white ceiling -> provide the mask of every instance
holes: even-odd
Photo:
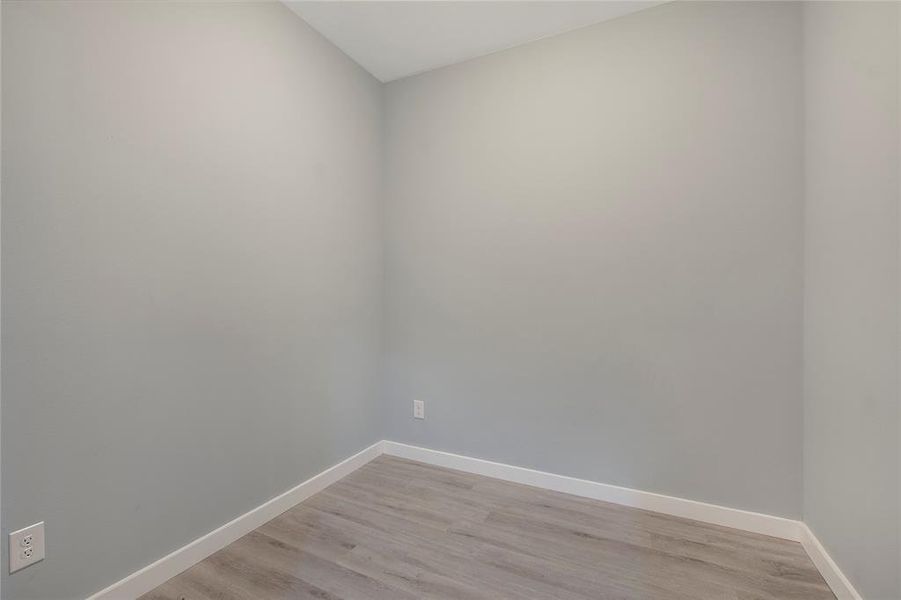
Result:
[[[284,0],[287,5],[323,35],[377,78],[385,82],[456,63],[545,37],[610,19],[663,3],[639,0],[613,1],[336,1]]]

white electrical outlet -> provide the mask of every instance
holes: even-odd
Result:
[[[413,414],[414,418],[419,419],[424,419],[424,401],[420,400],[413,400]]]
[[[44,521],[31,526],[9,533],[9,572],[13,573],[44,559],[45,555],[44,530]]]

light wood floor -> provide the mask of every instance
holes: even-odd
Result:
[[[835,599],[800,545],[796,543],[520,485],[390,457],[382,456],[142,597],[141,600],[274,599],[473,599],[746,600]]]

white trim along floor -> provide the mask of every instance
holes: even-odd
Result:
[[[443,467],[594,499],[800,542],[839,600],[863,600],[804,522],[794,520],[554,474],[390,441],[380,441],[302,483],[93,595],[87,600],[120,600],[137,597],[153,589],[280,514],[339,480],[382,454],[401,457]]]

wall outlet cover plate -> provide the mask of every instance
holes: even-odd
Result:
[[[13,573],[44,559],[45,555],[44,522],[40,522],[28,527],[9,533],[9,572]]]

